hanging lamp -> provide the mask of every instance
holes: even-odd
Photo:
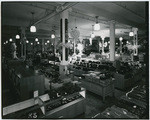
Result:
[[[36,27],[34,25],[31,25],[30,30],[30,32],[36,32]],[[34,12],[31,12],[32,16],[32,24],[34,23]]]
[[[92,31],[91,38],[94,38],[95,36],[93,32],[93,29],[94,25],[92,25]]]
[[[9,41],[12,42],[12,38],[10,38]]]
[[[35,38],[35,41],[38,42],[38,38]]]
[[[20,39],[20,35],[18,34],[16,35],[16,39]],[[19,33],[18,31],[19,31],[17,27],[17,31]]]
[[[132,27],[130,33],[129,31],[129,36],[132,37],[134,36],[134,34],[132,30]]]
[[[94,30],[98,31],[99,29],[100,31],[100,24],[98,22],[98,16],[96,16],[96,24],[94,26]]]
[[[124,39],[121,37],[118,39],[121,41]]]

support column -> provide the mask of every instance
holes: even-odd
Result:
[[[105,37],[102,37],[102,56],[104,53],[104,43]]]
[[[110,21],[110,61],[115,61],[115,21],[111,20],[113,21]]]
[[[45,46],[44,39],[42,39],[42,53],[43,53],[45,49],[44,50]]]
[[[133,39],[135,48],[134,49],[134,55],[137,56],[138,54],[138,35],[137,31],[138,33],[138,28],[132,28],[132,30],[134,34]]]
[[[60,37],[61,41],[63,44],[62,48],[61,61],[60,65],[59,70],[60,75],[65,75],[67,72],[68,58],[68,50],[69,49],[65,48],[64,43],[65,45],[68,41],[68,10],[66,10],[62,12],[60,16]]]
[[[120,40],[120,56],[122,53],[122,40]]]
[[[21,27],[21,57],[25,56],[24,55],[24,44],[25,40],[24,42],[25,32],[25,28]]]

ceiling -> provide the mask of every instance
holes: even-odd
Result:
[[[128,38],[128,34],[131,30],[131,27],[137,27],[139,30],[139,36],[144,36],[145,34],[146,23],[147,17],[146,2],[91,2],[80,2],[76,3],[70,2],[71,3],[65,2],[41,2],[37,1],[39,2],[2,2],[2,35],[7,39],[12,36],[16,34],[20,29],[20,27],[25,27],[26,29],[26,35],[28,39],[33,39],[36,37],[38,37],[42,39],[47,39],[49,38],[52,31],[53,30],[55,30],[57,38],[58,36],[59,38],[60,29],[59,31],[60,21],[60,13],[55,12],[57,11],[60,6],[63,6],[68,5],[70,10],[69,13],[69,31],[77,26],[80,32],[80,37],[81,39],[85,38],[89,38],[92,30],[92,25],[96,24],[95,23],[95,16],[99,16],[99,21],[101,26],[101,30],[99,31],[94,31],[94,33],[98,36],[105,34],[106,37],[109,37],[109,21],[114,20],[115,20],[116,24],[116,37],[124,36],[122,37],[127,38]],[[33,21],[31,12],[34,12],[34,22],[37,28],[37,33],[33,33],[35,34],[29,32],[29,27]]]

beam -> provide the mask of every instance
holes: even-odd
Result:
[[[78,3],[69,3],[67,2],[65,3],[61,6],[57,7],[55,11],[54,12],[50,14],[45,16],[34,23],[33,25],[39,24],[41,22],[51,18],[60,13],[67,9],[68,9],[73,6],[77,4]]]

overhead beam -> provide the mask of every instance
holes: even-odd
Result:
[[[118,3],[115,2],[114,4],[121,7],[130,12],[136,15],[142,19],[145,20],[145,17],[144,17],[132,10],[128,8],[126,7],[128,6]]]
[[[71,3],[67,2],[65,3],[61,6],[58,6],[54,12],[50,14],[45,16],[34,23],[33,25],[39,24],[41,22],[49,19],[62,12],[67,9],[68,9],[73,6],[77,4],[78,3]]]

